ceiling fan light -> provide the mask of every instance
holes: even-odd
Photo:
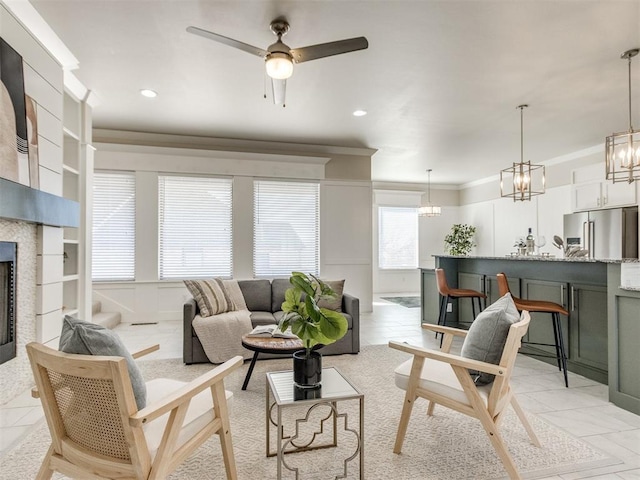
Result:
[[[274,52],[269,54],[265,63],[267,75],[272,78],[280,80],[287,79],[293,74],[293,63],[289,55],[283,52]]]

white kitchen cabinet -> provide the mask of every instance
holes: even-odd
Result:
[[[602,209],[626,206],[637,204],[637,187],[635,182],[631,184],[625,183],[613,183],[604,179],[605,174],[604,169],[601,165],[597,164],[572,171],[572,211],[580,211]]]
[[[593,182],[584,184],[572,185],[572,207],[573,211],[591,210],[601,208],[602,198],[602,186],[601,182]]]
[[[604,208],[609,208],[615,206],[625,206],[637,204],[637,183],[627,184],[629,183],[617,183],[605,182],[603,185],[603,191],[602,195]]]

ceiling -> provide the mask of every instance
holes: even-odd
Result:
[[[31,0],[32,4],[79,60],[76,77],[100,97],[92,119],[96,128],[373,148],[378,149],[372,160],[372,181],[427,182],[426,169],[433,168],[432,183],[462,184],[490,176],[520,160],[520,122],[518,104],[530,104],[524,115],[524,159],[537,163],[603,143],[605,135],[628,129],[627,63],[619,58],[623,51],[640,46],[640,0],[574,1],[360,1],[352,0],[298,1],[130,0]],[[277,16],[285,16],[292,28],[283,41],[294,48],[364,35],[369,41],[369,49],[297,65],[287,84],[286,109],[263,99],[265,80],[262,59],[184,31],[191,24],[264,49],[276,40],[268,25]],[[636,128],[640,123],[640,56],[632,63]],[[143,87],[158,91],[159,97],[149,100],[138,93]],[[351,116],[356,108],[368,111],[367,117]]]

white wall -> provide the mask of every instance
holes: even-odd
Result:
[[[460,209],[456,206],[442,206],[442,215],[438,217],[427,217],[419,218],[419,237],[420,241],[419,260],[419,266],[422,268],[434,268],[435,262],[434,255],[441,255],[445,254],[444,243],[444,238],[451,230],[452,224],[459,223]]]
[[[495,242],[494,214],[495,206],[493,202],[483,202],[460,207],[459,212],[459,223],[472,225],[477,229],[474,238],[475,245],[470,254],[473,255],[493,255],[495,248],[494,244]]]
[[[560,255],[560,251],[551,246],[553,235],[562,236],[562,229],[563,215],[571,211],[570,193],[571,189],[569,185],[546,190],[544,195],[533,197],[531,201],[523,202],[515,202],[511,199],[502,198],[461,206],[461,222],[473,225],[477,230],[475,238],[476,246],[472,251],[472,255],[489,256],[501,256],[508,255],[516,250],[514,246],[516,238],[526,236],[530,226],[535,237],[544,236],[547,244],[540,250],[555,255]]]
[[[265,155],[230,152],[227,158],[224,152],[193,149],[154,147],[99,143],[95,158],[95,170],[134,170],[136,174],[136,282],[94,283],[94,299],[102,302],[104,311],[120,311],[124,322],[133,323],[147,323],[181,319],[183,302],[190,297],[182,282],[158,281],[158,205],[157,178],[159,173],[174,172],[219,175],[233,178],[233,278],[246,279],[253,277],[253,179],[261,178],[317,179],[320,183],[320,274],[325,279],[346,279],[345,291],[359,297],[362,312],[372,311],[371,263],[371,185],[369,181],[324,180],[324,166],[328,158],[298,156],[294,159],[280,155]]]
[[[353,294],[360,299],[361,311],[368,312],[372,311],[372,225],[371,221],[372,201],[371,182],[346,182],[331,180],[321,182],[320,199],[321,203],[320,208],[320,266],[322,277],[329,279],[345,279],[345,291]]]

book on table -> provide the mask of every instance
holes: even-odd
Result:
[[[257,326],[247,335],[250,337],[263,337],[286,338],[299,338],[294,334],[293,334],[290,327],[284,331],[281,330],[278,325],[272,324],[268,325],[263,325]]]

